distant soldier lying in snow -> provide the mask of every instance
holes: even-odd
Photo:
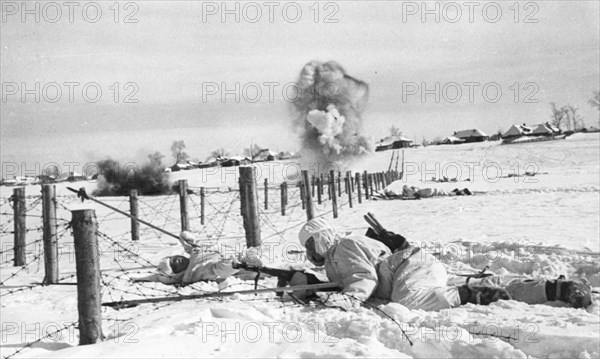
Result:
[[[403,193],[399,194],[390,189],[386,188],[383,193],[388,197],[393,196],[400,196],[401,198],[414,199],[426,198],[444,196],[469,196],[473,193],[467,188],[460,189],[456,188],[449,192],[440,189],[434,188],[422,188],[411,186],[404,185],[402,188],[402,192]]]
[[[340,284],[343,294],[335,294],[328,297],[327,301],[332,306],[350,307],[360,305],[360,301],[373,297],[399,303],[410,309],[418,309],[433,311],[460,306],[469,303],[486,305],[501,299],[514,299],[533,304],[538,304],[553,300],[562,300],[576,307],[587,307],[591,302],[591,293],[589,287],[577,281],[541,281],[520,280],[512,281],[504,288],[496,286],[491,282],[482,282],[480,286],[463,285],[459,286],[447,286],[448,278],[445,267],[435,258],[418,247],[413,246],[401,236],[388,232],[401,242],[394,247],[394,253],[382,242],[362,235],[344,236],[339,234],[328,222],[321,218],[317,218],[305,223],[299,234],[300,243],[306,247],[307,259],[317,266],[324,266],[329,280]]]
[[[134,278],[134,282],[160,282],[164,284],[181,284],[185,285],[201,281],[221,281],[228,277],[237,273],[239,269],[233,268],[234,258],[226,258],[220,253],[198,240],[192,232],[184,231],[179,235],[179,240],[185,250],[190,256],[188,257],[181,255],[170,256],[162,258],[157,267],[156,273],[143,277]],[[241,259],[242,262],[252,264],[252,262],[257,256],[255,248],[249,248],[245,257]]]

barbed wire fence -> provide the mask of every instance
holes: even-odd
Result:
[[[159,283],[138,281],[137,276],[160,271],[157,264],[161,257],[182,251],[179,243],[154,228],[141,226],[139,241],[132,241],[131,219],[114,211],[103,208],[96,208],[101,265],[102,301],[112,302],[170,296],[176,297],[191,293],[222,290],[213,283],[198,282],[187,286],[169,286]],[[10,267],[13,251],[13,214],[10,198],[0,198],[0,242],[2,246],[0,253],[0,298],[7,299],[31,289],[43,294],[44,265],[44,251],[42,237],[42,224],[41,195],[26,196],[27,235],[26,251],[28,262],[22,267]],[[189,187],[187,198],[191,204],[189,214],[189,229],[208,239],[226,244],[243,242],[245,238],[240,211],[240,189],[228,187]],[[284,193],[281,183],[257,187],[258,198],[261,203],[258,211],[263,241],[281,243],[295,236],[299,228],[306,220],[306,195],[302,190],[319,191],[314,185],[303,188],[298,181],[288,181]],[[71,210],[80,201],[76,195],[56,196],[56,217],[60,273],[58,284],[76,285],[73,280],[76,276],[73,243],[71,239]],[[175,235],[181,231],[179,195],[138,196],[138,217]],[[103,327],[107,328],[108,337],[117,335],[110,327],[117,323],[135,319],[174,303],[153,303],[146,312],[136,311],[137,316],[133,317],[129,311],[103,307]],[[335,211],[331,204],[331,192],[346,193],[352,186],[339,189],[340,180],[330,185],[324,183],[321,204],[313,203],[316,217],[330,216]],[[124,212],[129,212],[130,199],[126,197],[101,197],[102,201]],[[10,358],[37,343],[48,338],[44,335],[3,357]],[[349,208],[350,200],[347,195],[338,197],[337,210]],[[74,321],[56,330],[66,330],[79,325]],[[267,301],[274,298],[262,298]],[[355,189],[352,196],[357,195]]]

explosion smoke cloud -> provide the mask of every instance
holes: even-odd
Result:
[[[161,160],[162,156],[158,152],[148,156],[148,161],[140,167],[138,165],[121,167],[118,162],[111,159],[108,159],[97,162],[99,169],[99,179],[97,184],[97,188],[92,194],[96,196],[125,196],[129,195],[132,189],[137,189],[140,195],[153,195],[166,194],[171,191],[167,174]]]
[[[295,117],[294,124],[300,135],[304,149],[303,158],[309,161],[315,161],[325,166],[332,165],[339,167],[345,167],[356,158],[372,151],[373,145],[362,133],[362,115],[367,103],[369,92],[369,88],[366,83],[348,75],[341,65],[333,61],[329,61],[324,63],[313,61],[305,65],[300,74],[299,83],[300,92],[297,100],[292,104]]]

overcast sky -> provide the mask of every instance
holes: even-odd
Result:
[[[218,3],[183,1],[140,1],[120,4],[118,24],[114,22],[113,2],[97,2],[103,14],[96,23],[88,23],[82,15],[82,5],[75,9],[72,24],[65,6],[57,23],[46,22],[56,17],[55,10],[41,2],[39,24],[28,14],[23,23],[20,13],[3,1],[1,32],[1,72],[3,87],[1,118],[2,138],[39,135],[61,136],[70,132],[143,129],[234,127],[249,132],[255,141],[279,148],[292,137],[291,133],[270,131],[286,129],[290,120],[282,89],[284,84],[295,81],[303,65],[310,60],[336,60],[353,76],[369,83],[371,96],[365,116],[365,133],[381,139],[391,124],[401,128],[408,137],[429,138],[448,135],[457,130],[476,127],[490,133],[509,127],[513,123],[539,123],[549,119],[549,102],[578,105],[586,123],[598,125],[598,114],[586,102],[599,87],[599,1],[563,1],[511,2],[498,2],[487,6],[487,17],[482,15],[483,2],[475,7],[472,20],[465,4],[446,6],[442,2],[439,23],[432,14],[422,20],[418,2],[367,1],[355,2],[297,2],[287,7],[287,20],[295,20],[297,7],[303,11],[296,23],[287,22],[282,12],[286,3],[274,3],[273,17],[269,20],[269,7],[257,3],[263,15],[256,21],[256,6],[241,2],[239,23],[229,14],[223,23]],[[236,81],[240,83],[240,103],[230,94],[221,102],[220,92],[203,100],[203,90],[213,82],[234,89]],[[89,103],[81,95],[82,85],[97,82],[102,90],[102,98],[96,103]],[[26,84],[33,89],[36,81],[40,83],[41,103],[36,104],[32,95],[21,101],[22,89],[6,83]],[[49,83],[58,83],[64,94],[56,104],[46,101],[55,97],[54,87],[48,85],[45,97],[42,88]],[[440,84],[440,103],[432,93],[421,100],[422,82],[429,90]],[[263,96],[255,104],[255,91],[249,87],[245,97],[242,88],[249,83],[260,84]],[[78,82],[73,103],[69,103],[66,82]],[[272,103],[265,83],[275,83]],[[119,83],[118,105],[114,103],[115,83]],[[463,97],[453,103],[457,96],[455,83],[459,85]],[[494,103],[496,87],[502,90],[502,97]],[[127,94],[138,103],[123,103]],[[95,8],[88,7],[89,19],[93,20]],[[474,89],[473,103],[469,98],[468,89]],[[124,23],[126,15],[138,23]],[[487,83],[488,98],[481,91]],[[228,2],[228,7],[233,10],[236,3]],[[479,83],[471,88],[464,83]],[[432,10],[436,2],[427,2]],[[514,83],[520,83],[518,95]]]

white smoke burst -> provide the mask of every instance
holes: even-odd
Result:
[[[373,145],[368,139],[361,134],[362,128],[362,114],[368,99],[369,89],[367,84],[348,75],[338,63],[331,61],[323,63],[314,61],[305,65],[301,72],[299,80],[300,93],[297,99],[293,104],[293,109],[295,113],[295,125],[300,134],[303,144],[303,159],[310,161],[316,161],[325,166],[334,165],[338,167],[345,167],[356,158],[372,151]]]

